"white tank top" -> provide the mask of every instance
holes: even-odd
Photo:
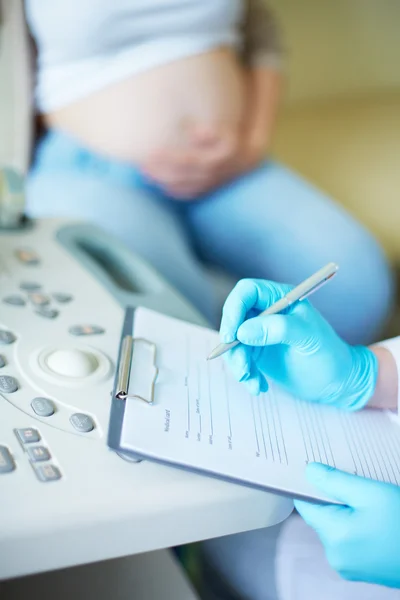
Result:
[[[242,0],[35,0],[25,0],[27,21],[38,48],[38,68],[36,86],[36,102],[40,111],[47,112],[61,107],[119,80],[162,64],[209,50],[222,45],[236,47],[240,45],[240,24],[245,6]]]

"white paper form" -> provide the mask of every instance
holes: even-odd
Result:
[[[122,448],[151,459],[222,477],[229,480],[278,491],[298,497],[308,497],[327,500],[305,480],[304,470],[307,462],[321,462],[358,475],[400,485],[400,429],[384,412],[366,410],[358,413],[348,413],[331,408],[302,402],[291,397],[273,384],[268,392],[257,397],[250,396],[243,385],[235,382],[223,359],[207,361],[206,357],[218,342],[218,334],[210,330],[191,325],[142,308],[135,313],[134,337],[144,338],[155,343],[157,350],[156,362],[159,369],[153,405],[137,400],[127,400],[121,439]]]

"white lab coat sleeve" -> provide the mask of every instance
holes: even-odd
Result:
[[[396,363],[398,376],[398,387],[397,410],[397,415],[400,419],[400,336],[397,337],[393,338],[380,342],[378,345],[387,349],[390,351],[394,358]]]
[[[282,600],[358,600],[362,599],[375,600],[399,600],[399,591],[400,590],[362,582],[354,582],[345,580],[336,573],[329,564],[323,547],[317,534],[297,515],[293,514],[282,525],[277,544],[275,559],[275,577],[277,593],[270,598]],[[265,597],[260,589],[259,598]],[[263,561],[269,560],[268,554]],[[268,529],[265,530],[267,536]],[[255,564],[265,564],[260,562]]]

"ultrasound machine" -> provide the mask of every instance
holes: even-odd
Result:
[[[24,576],[42,573],[41,586],[54,585],[54,572],[80,566],[81,597],[91,598],[95,565],[112,558],[104,569],[113,569],[119,585],[136,586],[137,593],[129,596],[142,600],[160,598],[196,598],[168,547],[276,524],[286,518],[293,508],[290,499],[147,462],[135,462],[108,449],[106,441],[112,389],[125,306],[145,306],[197,324],[206,324],[202,316],[148,265],[118,242],[87,223],[50,219],[31,222],[24,217],[24,177],[28,167],[31,144],[32,114],[30,107],[29,50],[20,0],[0,0],[0,409],[0,595],[2,582],[18,581]],[[150,581],[153,591],[147,597],[145,588]],[[164,579],[158,593],[155,581]]]

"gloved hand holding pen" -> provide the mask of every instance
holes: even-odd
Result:
[[[291,286],[262,280],[241,280],[225,301],[220,331],[222,341],[228,343],[236,339],[240,341],[240,345],[226,353],[226,359],[236,379],[245,383],[252,395],[267,390],[266,376],[300,399],[353,409],[362,408],[372,396],[377,380],[378,362],[374,353],[366,347],[352,347],[339,338],[332,328],[307,300],[293,304],[284,313],[257,317],[259,313],[290,292]]]

